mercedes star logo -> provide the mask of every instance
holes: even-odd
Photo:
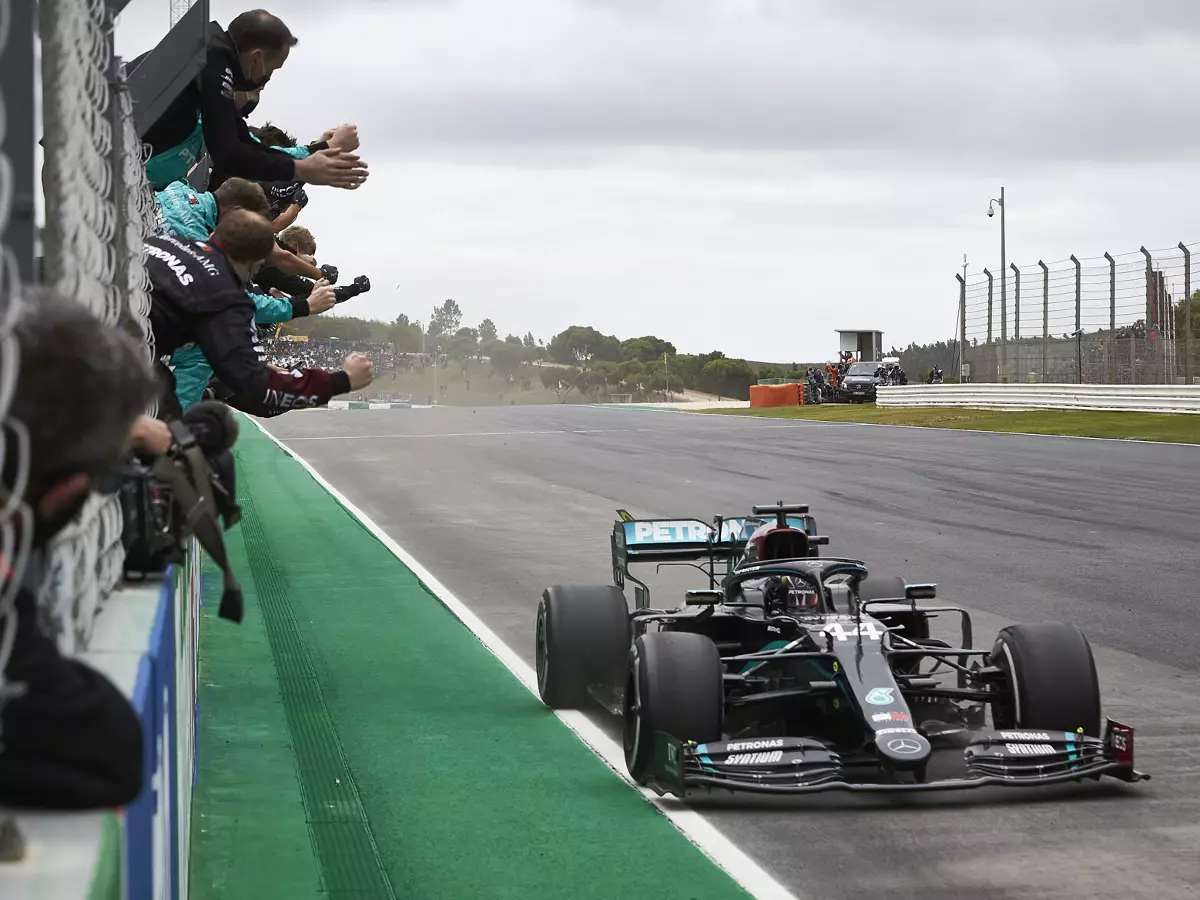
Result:
[[[909,755],[919,753],[922,749],[921,744],[914,740],[905,738],[897,738],[889,741],[887,745],[887,749],[895,753]]]

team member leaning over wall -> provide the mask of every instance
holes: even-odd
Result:
[[[49,542],[73,520],[95,490],[111,490],[117,482],[110,476],[132,450],[146,456],[165,450],[170,438],[165,425],[141,416],[158,389],[138,343],[114,327],[98,321],[85,307],[47,292],[26,296],[15,331],[20,351],[18,382],[10,415],[29,431],[29,476],[22,498],[33,514],[32,533],[33,552],[16,603],[15,639],[4,674],[7,687],[17,689],[0,704],[0,805],[53,809],[88,809],[120,806],[136,799],[142,784],[143,759],[141,723],[126,697],[103,675],[83,662],[62,657],[54,638],[41,629],[35,597],[45,575],[45,555]],[[4,471],[5,488],[12,489],[12,471]]]
[[[261,186],[243,179],[229,179],[213,193],[197,193],[185,182],[177,182],[156,195],[160,217],[160,234],[171,234],[192,241],[206,241],[219,222],[221,214],[233,209],[243,209],[262,215],[268,215],[269,205]],[[299,297],[277,297],[252,288],[246,290],[256,308],[255,320],[258,325],[275,324],[327,311],[335,305],[335,296],[331,288],[319,282],[315,288],[310,287]],[[171,358],[178,402],[183,410],[200,401],[213,374],[213,369],[198,346],[185,346],[175,351]],[[318,279],[323,275],[315,266],[301,260],[294,254],[276,245],[267,260],[291,272],[315,273]]]
[[[276,371],[263,360],[256,349],[255,307],[245,289],[274,247],[274,231],[266,217],[236,208],[222,217],[209,242],[186,242],[171,236],[153,238],[146,242],[146,264],[152,286],[151,322],[157,351],[164,356],[187,344],[195,343],[210,363],[218,380],[230,391],[229,405],[256,416],[274,416],[289,410],[324,405],[332,397],[365,387],[372,379],[371,361],[362,354],[347,355],[341,370],[300,369],[289,372]]]
[[[156,191],[186,176],[207,149],[214,168],[226,176],[268,181],[300,180],[307,183],[355,189],[367,179],[366,165],[357,157],[332,148],[298,159],[245,138],[243,118],[234,94],[260,91],[286,62],[298,40],[280,19],[260,9],[238,15],[226,30],[210,43],[202,73],[183,88],[143,138],[152,147],[146,168],[147,176]],[[149,54],[142,54],[127,66],[133,72]]]
[[[307,296],[315,287],[314,282],[302,276],[288,274],[267,264],[256,277],[258,283],[282,292],[293,298]],[[294,254],[299,258],[316,265],[317,244],[310,230],[303,226],[293,225],[279,234],[278,241],[284,249]],[[341,303],[372,290],[368,276],[360,275],[350,283],[336,286],[333,291],[335,303]],[[338,268],[322,264],[320,270],[332,284],[338,277]]]
[[[306,158],[313,153],[332,145],[347,151],[356,150],[359,144],[356,125],[343,125],[325,132],[320,141],[298,148],[295,138],[280,128],[268,122],[263,126],[247,128],[251,138],[273,148],[298,158]],[[286,182],[260,182],[271,206],[271,216],[276,232],[282,231],[293,223],[308,202],[308,196],[303,181],[295,180]],[[223,178],[222,173],[214,172],[212,178],[218,182]]]
[[[270,215],[270,202],[261,186],[245,179],[233,178],[227,180],[213,192],[196,191],[185,181],[174,182],[154,195],[159,219],[158,234],[171,234],[191,240],[206,240],[218,223],[222,211],[233,208],[239,208],[265,215]],[[279,244],[268,259],[268,263],[287,272],[315,279],[325,278],[327,274]]]

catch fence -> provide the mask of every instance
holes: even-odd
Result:
[[[986,270],[969,278],[959,277],[959,336],[965,380],[980,382],[1135,384],[1190,384],[1200,377],[1200,319],[1196,265],[1200,244],[1180,244],[1175,248],[1103,255],[1022,266],[1013,263],[1006,272]]]
[[[4,673],[11,652],[17,624],[14,602],[28,558],[31,533],[28,507],[18,499],[23,495],[29,465],[27,433],[21,423],[6,417],[15,392],[19,362],[19,349],[10,328],[23,303],[19,254],[23,249],[32,257],[32,234],[16,228],[17,247],[11,246],[10,223],[17,217],[31,215],[31,210],[19,208],[18,185],[20,154],[13,152],[14,141],[13,128],[23,125],[22,116],[10,114],[9,79],[5,78],[0,81],[0,252],[0,473],[4,473],[0,485],[0,706],[21,692],[21,687],[5,680]],[[0,27],[0,64],[8,68],[15,55],[25,56],[32,68],[32,56],[12,52],[8,41],[10,29]],[[0,0],[0,25],[11,20],[10,0]],[[0,753],[4,737],[0,729]],[[24,155],[30,159],[32,150]]]
[[[144,175],[144,150],[134,125],[131,101],[120,60],[114,55],[112,6],[103,0],[0,0],[0,83],[4,104],[4,157],[0,162],[0,220],[13,234],[3,256],[4,317],[22,303],[21,285],[41,284],[85,306],[100,321],[120,324],[142,341],[148,361],[154,357],[149,320],[149,282],[142,260],[142,243],[155,225],[154,200]],[[19,513],[14,503],[3,504],[2,551],[8,567],[5,600],[24,577],[38,583],[39,616],[66,654],[85,651],[97,612],[123,577],[122,513],[117,497],[94,497],[47,551],[44,571],[25,572],[26,548],[15,548],[11,516]],[[36,99],[40,88],[43,159],[41,182],[45,224],[36,228],[34,187],[37,183],[33,146],[37,132]],[[18,359],[15,344],[6,338],[0,360],[0,413],[7,408]],[[23,429],[11,421],[5,427],[4,457],[8,461],[24,446]],[[0,639],[0,680],[7,657],[8,642]],[[40,45],[40,80],[34,77]],[[6,469],[6,486],[13,488],[12,473]]]
[[[144,239],[155,231],[155,202],[144,173],[145,152],[134,125],[131,100],[120,59],[114,55],[111,6],[103,0],[44,0],[39,4],[44,161],[42,181],[45,211],[41,281],[66,297],[76,299],[104,322],[123,325],[143,343],[147,360],[154,361],[153,341],[149,323],[150,283],[141,259]],[[122,514],[117,497],[93,498],[79,518],[55,541],[39,602],[66,653],[85,648],[97,610],[123,577]]]

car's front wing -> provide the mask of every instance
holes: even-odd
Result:
[[[699,789],[780,794],[797,794],[833,791],[862,792],[899,792],[959,790],[989,786],[1036,787],[1109,776],[1131,783],[1151,777],[1133,768],[1133,728],[1108,720],[1103,738],[1060,732],[1043,732],[1028,730],[981,732],[964,749],[965,777],[923,781],[924,766],[919,764],[899,771],[882,759],[875,774],[879,780],[847,780],[841,756],[815,739],[766,737],[704,744],[684,743],[663,732],[656,733],[654,766],[648,784],[655,792],[685,797]]]

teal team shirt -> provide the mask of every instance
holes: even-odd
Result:
[[[206,241],[217,226],[218,207],[214,194],[195,192],[186,181],[175,181],[156,193],[160,234],[170,233],[187,240]],[[177,397],[184,410],[202,399],[204,390],[213,376],[213,370],[200,349],[193,344],[177,349],[172,356],[171,361],[175,376]],[[275,324],[292,320],[293,308],[290,300],[247,291],[256,306],[256,324]]]
[[[166,189],[172,183],[185,178],[191,169],[204,154],[204,144],[202,120],[198,117],[195,129],[183,143],[159,153],[147,160],[145,168],[148,181],[156,192]],[[310,151],[305,147],[271,147],[296,159],[304,159],[310,157]],[[250,134],[256,142],[261,143],[258,138]]]

